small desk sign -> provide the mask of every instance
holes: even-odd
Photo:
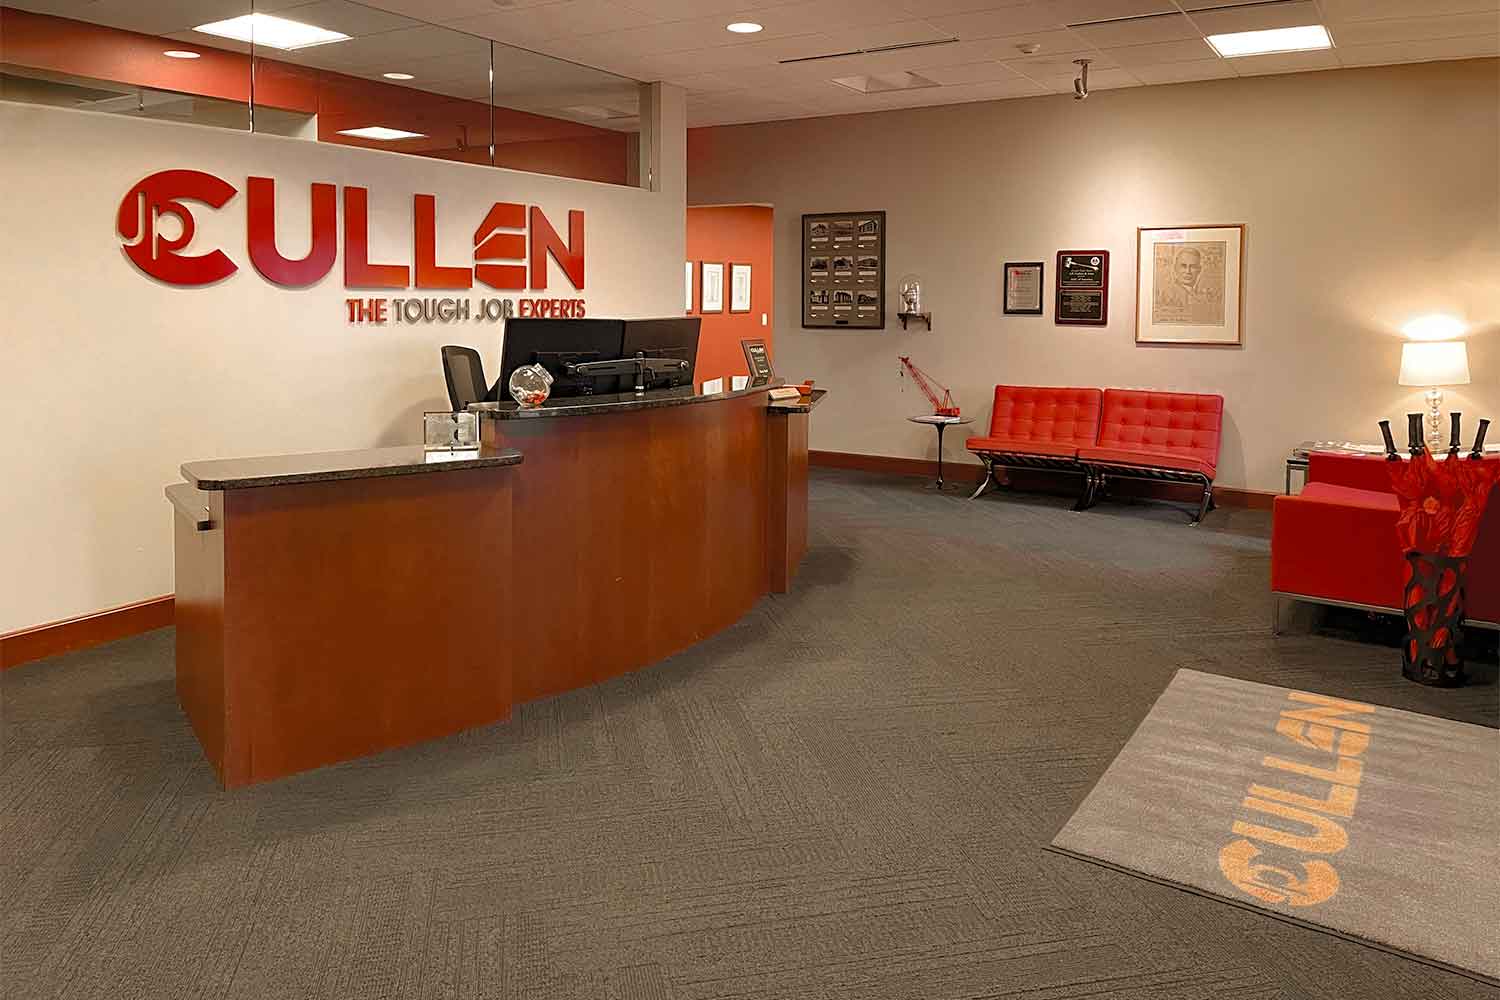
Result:
[[[424,451],[429,453],[452,452],[476,452],[480,445],[477,413],[472,412],[424,412]]]
[[[767,385],[774,378],[774,371],[764,339],[741,340],[751,378],[750,385],[756,387]]]

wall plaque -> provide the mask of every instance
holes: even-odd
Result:
[[[1054,322],[1060,325],[1106,325],[1108,318],[1108,294],[1109,252],[1105,250],[1059,251],[1057,255],[1057,277]]]

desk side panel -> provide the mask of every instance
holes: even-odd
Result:
[[[223,493],[209,492],[201,494],[214,526],[211,530],[198,530],[195,520],[173,507],[175,599],[174,603],[176,688],[178,699],[207,758],[222,781],[224,772],[226,736],[226,711],[224,665],[224,562]]]

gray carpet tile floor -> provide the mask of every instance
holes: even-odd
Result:
[[[1220,509],[1194,530],[1179,507],[1107,504],[1080,516],[1061,497],[998,495],[974,503],[921,490],[915,481],[816,471],[813,478],[811,549],[791,594],[764,599],[738,626],[650,670],[518,709],[511,722],[234,793],[220,792],[174,700],[170,629],[8,671],[0,679],[0,990],[14,998],[579,998],[583,1000],[1063,998],[1495,998],[1499,990],[1389,954],[1044,850],[1179,667],[1322,691],[1494,727],[1500,720],[1493,664],[1463,691],[1424,690],[1400,678],[1397,650],[1294,620],[1280,639],[1269,634],[1268,514]]]

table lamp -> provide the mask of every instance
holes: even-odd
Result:
[[[1441,429],[1442,386],[1467,385],[1471,382],[1465,343],[1461,341],[1415,341],[1404,343],[1403,348],[1399,384],[1403,386],[1427,388],[1426,399],[1428,405],[1426,437],[1430,451],[1437,453],[1443,449]]]

